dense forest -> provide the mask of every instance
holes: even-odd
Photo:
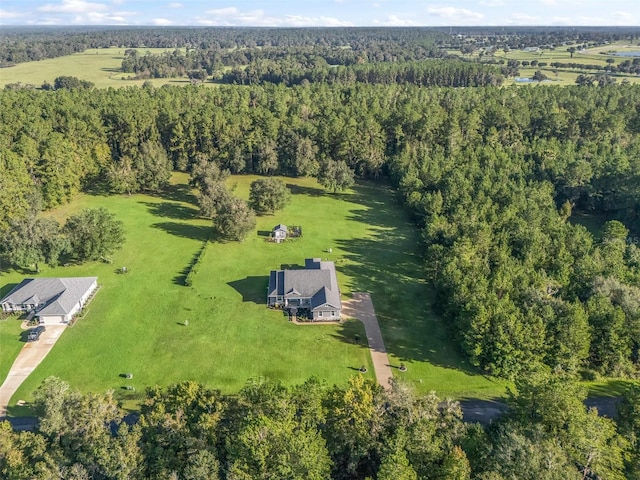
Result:
[[[190,171],[210,164],[222,172],[319,176],[328,185],[328,177],[351,172],[367,178],[389,175],[423,233],[425,275],[438,293],[437,305],[471,362],[488,374],[513,378],[539,364],[585,378],[604,376],[637,377],[639,369],[640,321],[640,251],[637,246],[640,193],[640,88],[629,86],[542,88],[423,89],[411,86],[358,85],[346,87],[321,84],[287,88],[282,86],[224,87],[217,89],[154,87],[107,90],[3,91],[0,95],[0,183],[0,231],[11,233],[31,211],[34,197],[47,209],[64,203],[89,184],[99,182],[115,193],[160,189],[168,180],[171,170]],[[574,211],[596,215],[606,221],[601,237],[570,221]]]
[[[167,27],[66,27],[32,27],[4,27],[0,33],[0,67],[24,62],[53,58],[83,51],[89,48],[106,48],[114,46],[129,48],[183,48],[196,49],[222,55],[231,50],[251,49],[253,53],[264,47],[273,47],[282,52],[293,49],[347,50],[343,54],[372,59],[401,57],[404,61],[429,57],[441,57],[446,49],[461,50],[483,48],[516,49],[534,46],[554,47],[566,44],[593,46],[624,39],[632,40],[638,37],[638,29],[631,27],[579,27],[570,29],[557,27],[432,27],[390,28],[386,27],[320,28],[307,29],[289,28]]]
[[[125,423],[112,392],[82,395],[57,378],[49,377],[37,391],[34,405],[40,417],[39,427],[33,432],[13,432],[8,422],[0,423],[0,475],[9,480],[62,478],[67,479],[149,479],[228,480],[307,479],[458,480],[555,479],[559,480],[600,479],[620,480],[640,478],[640,388],[631,389],[621,404],[618,424],[583,406],[584,392],[569,380],[542,371],[516,383],[517,391],[509,394],[509,412],[489,427],[463,423],[457,402],[443,401],[433,394],[418,398],[406,385],[396,384],[388,391],[355,375],[345,387],[329,386],[314,378],[290,388],[260,379],[251,379],[237,395],[229,396],[188,381],[166,388],[148,388],[137,421]]]
[[[211,218],[217,232],[234,241],[254,227],[254,214],[282,207],[268,201],[284,186],[268,179],[254,182],[249,203],[237,199],[224,185],[230,173],[314,177],[331,192],[349,187],[356,178],[390,181],[421,234],[422,276],[436,292],[434,305],[462,353],[480,373],[514,381],[505,416],[488,427],[462,423],[458,404],[434,396],[418,397],[403,383],[386,391],[356,375],[347,386],[331,386],[314,379],[292,388],[254,378],[236,395],[225,395],[192,382],[148,390],[137,421],[125,423],[112,392],[81,395],[59,379],[48,379],[34,397],[40,423],[34,432],[13,433],[8,423],[0,424],[0,474],[3,478],[340,479],[640,479],[640,389],[631,386],[621,403],[617,423],[586,409],[580,381],[611,377],[640,379],[640,86],[612,84],[608,76],[581,75],[577,86],[500,87],[503,77],[518,74],[519,62],[490,65],[450,57],[447,48],[469,53],[478,48],[523,48],[529,46],[593,46],[620,39],[636,39],[638,30],[585,28],[343,29],[126,28],[53,30],[37,28],[4,29],[0,38],[0,66],[111,46],[129,47],[121,68],[144,78],[186,75],[197,81],[211,77],[223,84],[216,88],[151,86],[98,90],[88,81],[62,75],[41,90],[7,88],[0,92],[0,255],[16,266],[27,268],[46,262],[104,260],[124,241],[121,224],[104,209],[86,210],[69,218],[63,227],[39,213],[70,202],[80,191],[125,194],[162,191],[174,171],[189,172],[203,218]],[[136,47],[172,48],[164,54],[138,54]],[[638,70],[640,62],[628,60],[615,67],[630,73]],[[588,231],[579,219],[587,217],[600,225]]]

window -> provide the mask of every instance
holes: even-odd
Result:
[[[335,315],[335,311],[331,311],[331,316],[334,317]]]
[[[323,316],[323,312],[321,311],[318,312],[318,317],[322,317]]]

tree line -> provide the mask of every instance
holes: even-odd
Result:
[[[0,99],[0,231],[28,216],[30,195],[40,195],[45,210],[66,202],[82,189],[97,184],[114,193],[161,190],[174,170],[191,172],[200,192],[201,208],[209,202],[214,216],[222,210],[230,219],[239,212],[250,216],[249,208],[217,188],[221,182],[197,180],[199,171],[212,171],[214,180],[225,172],[318,177],[331,191],[346,187],[355,175],[369,179],[389,175],[423,235],[424,275],[438,294],[437,306],[471,363],[488,373],[512,379],[542,364],[578,377],[638,376],[640,335],[640,256],[637,244],[640,189],[640,88],[633,86],[534,88],[425,89],[409,85],[342,85],[312,84],[288,88],[276,85],[242,87],[222,86],[218,89],[153,87],[100,90],[2,91]],[[587,213],[608,222],[596,236],[574,222],[575,212]]]
[[[230,50],[254,49],[258,47],[275,47],[283,49],[308,47],[347,48],[359,54],[375,54],[389,49],[395,52],[419,52],[430,49],[436,39],[446,37],[443,32],[427,28],[384,28],[380,27],[322,28],[291,28],[169,27],[101,27],[5,27],[0,34],[0,66],[8,66],[19,63],[57,57],[80,52],[90,48],[122,47],[127,48],[185,48],[224,53]]]
[[[389,85],[396,84],[409,84],[426,87],[475,87],[493,85],[501,85],[503,80],[501,70],[491,66],[452,59],[442,60],[418,61],[414,62],[362,64],[351,66],[331,66],[327,65],[306,67],[300,64],[257,62],[245,67],[237,67],[223,74],[221,80],[224,83],[245,85],[271,83],[283,84],[289,86],[305,83],[332,83],[347,84],[360,83]]]
[[[618,422],[600,416],[583,405],[584,393],[574,382],[540,371],[526,380],[519,380],[508,396],[509,411],[489,427],[463,423],[459,403],[437,397],[434,393],[418,397],[403,383],[394,383],[388,391],[361,376],[353,376],[345,386],[330,386],[314,378],[292,388],[260,378],[249,380],[237,395],[227,395],[194,382],[184,382],[165,388],[147,388],[137,421],[126,423],[112,392],[82,394],[55,377],[47,378],[36,392],[33,405],[40,419],[35,432],[13,432],[8,421],[0,423],[0,475],[9,480],[41,478],[90,479],[170,479],[203,480],[277,479],[356,480],[370,478],[382,480],[557,479],[605,478],[615,480],[640,478],[640,387],[630,388],[622,402]]]

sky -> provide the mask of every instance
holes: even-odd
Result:
[[[176,0],[0,0],[0,25],[161,25],[298,27],[321,26],[438,26],[510,25],[640,26],[640,0],[278,0],[274,1],[220,0],[198,1]]]

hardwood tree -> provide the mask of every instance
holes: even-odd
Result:
[[[342,191],[351,187],[354,183],[354,171],[347,166],[346,162],[342,161],[329,160],[322,162],[318,176],[318,182],[327,189],[333,192]]]
[[[280,210],[290,203],[291,199],[291,193],[283,181],[275,178],[262,178],[252,182],[250,188],[249,201],[249,205],[258,215],[273,214],[275,211]]]
[[[256,222],[255,215],[252,210],[245,201],[230,194],[225,196],[218,207],[216,215],[214,219],[214,229],[221,239],[235,241],[241,241],[255,228]]]
[[[122,222],[116,219],[114,215],[104,208],[100,207],[95,209],[86,209],[68,218],[63,229],[68,239],[72,257],[80,261],[95,260],[108,257],[123,246],[124,240],[124,231]]]
[[[2,236],[2,249],[11,263],[18,266],[33,267],[35,272],[39,272],[39,265],[44,262],[51,266],[56,266],[61,255],[67,251],[69,246],[65,237],[61,235],[59,223],[52,219],[36,217],[35,213],[31,213],[28,217],[22,219],[10,221],[8,230]]]

